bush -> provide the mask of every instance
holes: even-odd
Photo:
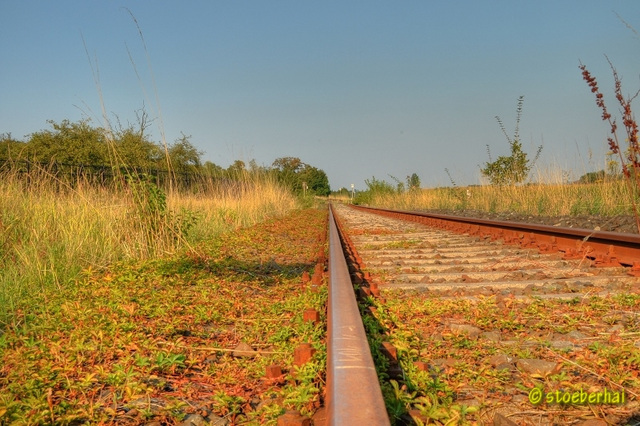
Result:
[[[519,133],[519,125],[521,117],[524,96],[519,96],[517,106],[516,126],[513,138],[509,137],[499,116],[495,117],[502,131],[510,145],[511,155],[498,157],[495,161],[492,161],[489,147],[487,144],[487,150],[489,157],[489,162],[485,163],[485,167],[481,169],[481,173],[488,178],[491,184],[504,185],[521,183],[526,179],[530,171],[541,152],[543,146],[539,146],[533,162],[529,163],[527,155],[522,149]]]

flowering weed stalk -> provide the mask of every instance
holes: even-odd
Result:
[[[617,72],[611,61],[607,58],[613,74],[615,85],[614,93],[621,107],[622,122],[626,132],[628,147],[624,152],[619,140],[617,132],[618,126],[616,119],[609,112],[605,104],[604,97],[598,86],[596,78],[592,76],[584,64],[580,64],[583,78],[587,83],[596,97],[596,104],[602,111],[602,120],[608,122],[611,129],[611,136],[607,138],[610,150],[614,154],[618,154],[624,177],[629,191],[637,226],[640,233],[640,213],[638,203],[640,196],[640,150],[638,130],[638,125],[632,111],[631,102],[640,94],[640,90],[632,96],[626,97],[622,94],[621,81]]]

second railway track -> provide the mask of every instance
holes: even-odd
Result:
[[[638,283],[638,279],[629,275],[629,268],[622,266],[602,268],[592,267],[593,261],[585,256],[577,259],[564,259],[563,253],[541,253],[536,249],[504,244],[486,237],[465,235],[365,212],[338,205],[337,210],[348,235],[362,260],[362,264],[374,281],[387,287],[436,292],[444,292],[458,296],[470,296],[499,294],[577,297],[581,295],[605,294],[622,290]]]
[[[370,341],[380,346],[371,348],[375,357],[384,354],[388,370],[383,376],[383,392],[392,421],[401,424],[440,422],[491,424],[632,424],[639,410],[640,376],[640,318],[638,314],[640,280],[629,267],[634,261],[615,262],[606,253],[616,253],[613,247],[604,247],[609,267],[594,267],[603,257],[573,252],[540,253],[539,249],[517,247],[488,237],[459,234],[339,205],[333,207],[349,259],[352,280],[361,296],[361,309],[368,317]],[[624,403],[566,404],[552,398],[569,397],[576,392],[602,393],[603,389],[625,399]],[[543,404],[534,404],[530,395],[533,389],[541,389]],[[604,347],[617,355],[597,361]],[[625,250],[635,250],[634,243],[627,243]],[[627,373],[608,375],[608,370]]]

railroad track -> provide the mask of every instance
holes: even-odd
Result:
[[[539,387],[548,395],[559,389],[567,392],[583,385],[595,393],[601,386],[626,397],[626,405],[598,404],[596,416],[612,422],[631,418],[638,408],[640,349],[640,320],[634,302],[628,302],[628,310],[612,307],[609,312],[594,308],[595,314],[583,309],[600,301],[615,303],[640,292],[640,236],[532,225],[473,220],[335,205],[331,208],[335,218],[335,235],[330,238],[329,368],[328,419],[338,419],[334,424],[358,424],[344,415],[381,407],[380,394],[384,392],[393,423],[440,421],[448,416],[495,424],[576,424],[592,415],[583,405],[558,405],[552,399],[541,405],[532,405],[525,390]],[[348,310],[354,315],[365,312],[379,329],[378,348],[370,348],[375,358],[386,358],[385,391],[374,390],[370,400],[356,389],[379,389],[369,366],[334,366],[346,360],[365,359],[366,338],[340,334],[355,327],[360,318],[351,318],[349,325],[331,325],[334,312],[342,312],[345,287],[352,295],[355,283],[360,300],[360,313],[354,301]],[[625,347],[631,363],[624,360],[619,365],[632,368],[629,378],[610,377],[598,372],[596,363],[580,361],[602,345]],[[380,411],[371,412],[360,424],[388,424],[390,418]],[[432,395],[415,383],[446,384]],[[430,347],[443,347],[459,345],[460,350],[447,353]],[[427,315],[419,303],[441,311],[438,315]],[[571,319],[574,330],[554,313],[560,311]],[[464,379],[464,368],[478,370],[475,378]],[[412,310],[430,321],[428,325],[412,318]],[[348,342],[348,348],[331,349],[334,341]],[[333,287],[340,286],[343,293],[331,300]],[[523,324],[518,323],[520,309],[528,313]],[[490,320],[482,311],[496,311],[497,318]],[[335,404],[330,401],[341,401],[341,408],[332,414]],[[566,307],[583,308],[582,315]],[[353,375],[356,370],[366,371],[366,376]],[[358,400],[350,403],[349,395],[358,395]],[[472,383],[487,374],[486,382]],[[537,306],[539,318],[532,314]],[[335,376],[343,380],[336,386]],[[470,347],[476,355],[467,355]],[[339,252],[343,247],[346,259]]]

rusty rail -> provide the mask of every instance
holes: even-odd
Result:
[[[343,253],[339,235],[333,212],[330,206],[329,225],[329,276],[327,381],[327,420],[329,425],[390,425],[376,372],[357,304],[346,261]]]
[[[467,233],[471,235],[488,236],[494,239],[501,239],[508,244],[515,244],[529,248],[536,248],[543,252],[563,252],[566,259],[574,259],[587,258],[593,261],[594,266],[630,266],[629,274],[640,277],[640,235],[541,225],[518,222],[491,220],[407,211],[398,211],[386,209],[357,206],[352,206],[355,208],[400,219],[413,221],[459,233]]]

